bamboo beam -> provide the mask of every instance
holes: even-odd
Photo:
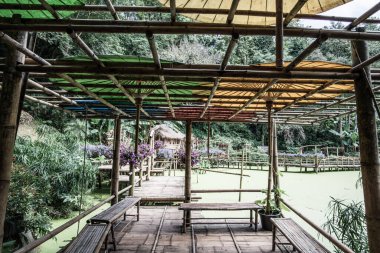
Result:
[[[361,75],[354,79],[355,83],[355,91],[356,97],[359,140],[362,181],[363,185],[365,209],[367,225],[369,250],[370,253],[374,253],[379,252],[380,248],[380,224],[380,173],[378,141],[375,111],[374,105],[370,99],[367,99],[370,97],[371,89],[367,82],[372,81],[367,79],[365,72],[369,77],[369,67],[365,67],[363,72],[357,72]],[[351,45],[352,47],[352,55],[353,65],[356,65],[368,59],[368,49],[366,43],[362,40],[354,40]]]
[[[44,66],[51,66],[51,64],[47,61],[30,50],[28,49],[23,45],[14,40],[6,34],[2,32],[0,32],[0,41],[1,41],[10,46],[17,49],[20,52],[27,56],[28,56],[33,59],[40,64]],[[62,73],[56,75],[64,79],[76,87],[80,89],[88,95],[93,98],[96,99],[107,106],[119,113],[123,115],[128,116],[127,114],[111,104],[102,98],[98,96],[93,92],[89,90],[84,86],[76,81],[72,78],[66,74]]]
[[[54,18],[58,20],[59,18],[60,20],[60,16],[59,15],[54,9],[51,5],[44,0],[38,0],[45,9],[51,13]]]
[[[295,99],[294,100],[294,101],[283,107],[279,109],[275,110],[275,114],[276,113],[280,111],[284,110],[291,107],[292,106],[296,104],[305,98],[309,97],[321,91],[322,90],[327,88],[331,86],[332,85],[336,84],[339,81],[334,80],[326,82],[324,85],[323,85],[307,93],[302,96]]]
[[[229,119],[231,119],[235,117],[251,104],[264,93],[268,91],[275,83],[276,85],[276,83],[278,79],[272,79],[271,81],[267,83],[267,85],[262,88],[251,98],[242,106],[239,110],[229,117]]]
[[[117,13],[111,1],[112,0],[105,0],[105,3],[112,16],[115,19],[113,20],[118,20],[121,18],[119,18]]]
[[[229,10],[226,22],[228,24],[232,24],[237,8],[239,4],[240,0],[234,0],[231,2],[231,6]]]
[[[170,7],[144,6],[136,6],[116,5],[114,7],[117,12],[130,12],[153,13],[171,13]],[[109,12],[107,5],[50,5],[57,11],[72,11],[95,12]],[[194,8],[182,7],[184,8],[176,7],[176,13],[201,14],[213,14],[228,15],[230,9],[201,8]],[[295,18],[299,19],[318,20],[332,21],[351,22],[355,20],[355,17],[350,17],[334,16],[310,14],[296,14]],[[16,4],[0,3],[0,9],[19,10],[45,10],[41,5],[31,4]],[[235,15],[253,16],[270,17],[275,17],[275,12],[244,10],[236,10]],[[376,19],[368,19],[362,22],[376,24],[380,23],[380,20]],[[284,13],[285,18],[290,13]]]
[[[65,32],[68,26],[69,26],[77,32],[108,33],[122,33],[127,34],[131,33],[144,34],[148,32],[155,34],[199,34],[222,35],[231,35],[234,31],[242,36],[258,35],[271,36],[275,35],[275,27],[259,27],[253,26],[247,27],[243,27],[232,25],[201,23],[192,23],[188,25],[181,24],[177,22],[176,24],[165,22],[154,23],[146,22],[143,25],[127,24],[134,21],[115,21],[111,24],[103,25],[93,25],[91,20],[82,20],[80,25],[71,25],[67,24],[61,25],[67,21],[55,20],[46,20],[39,22],[42,24],[25,24],[24,19],[22,24],[16,24],[0,23],[0,30],[5,31],[26,31],[49,32]],[[380,40],[380,33],[376,32],[357,32],[337,30],[327,30],[307,28],[284,28],[284,36],[289,37],[306,37],[317,38],[320,36],[327,36],[334,39],[352,39],[375,40]],[[48,22],[52,24],[45,24]]]
[[[152,53],[153,59],[155,63],[158,70],[162,70],[162,68],[156,45],[153,33],[149,32],[147,32],[146,35],[147,38],[149,43],[150,49]],[[172,115],[173,117],[174,119],[175,117],[175,113],[172,107],[172,104],[170,100],[169,94],[164,76],[164,75],[160,74],[162,75],[158,75],[162,86],[163,91]]]
[[[275,43],[276,53],[275,51],[276,59],[276,66],[279,70],[283,68],[283,34],[284,36],[283,29],[284,28],[283,21],[283,0],[276,0],[276,18],[275,35],[275,39],[276,45]]]
[[[360,16],[354,20],[347,26],[344,28],[347,30],[351,30],[356,27],[361,23],[362,23],[372,15],[377,12],[380,8],[380,2],[376,4],[367,11]]]
[[[17,120],[19,108],[19,100],[21,96],[22,86],[23,74],[14,70],[15,66],[18,64],[24,64],[25,56],[19,52],[14,47],[7,45],[6,55],[7,59],[7,68],[4,73],[3,84],[0,97],[0,169],[1,167],[0,176],[0,249],[2,249],[4,234],[4,223],[6,212],[10,182],[13,159],[13,151],[15,143],[17,127]],[[14,35],[20,45],[25,46],[27,42],[27,33],[23,32],[19,32]]]
[[[191,158],[192,148],[191,144],[192,132],[192,122],[190,121],[186,121],[186,129],[185,150],[185,190],[184,188],[185,196],[185,203],[190,203],[191,201],[191,168],[192,170],[191,162]],[[191,216],[190,212],[187,212],[187,216],[183,218],[189,222],[186,222],[188,225],[191,218]],[[182,228],[185,229],[187,228]]]
[[[380,54],[378,54],[374,56],[354,66],[348,71],[351,72],[351,73],[364,68],[365,67],[369,66],[371,64],[380,60]]]
[[[318,38],[296,57],[285,69],[285,71],[289,71],[293,69],[304,59],[309,55],[316,49],[324,42],[330,37],[326,34],[321,34]],[[369,10],[356,19],[351,22],[345,29],[345,30],[349,31],[356,26],[365,20],[380,8],[380,3],[378,3]]]
[[[170,0],[170,10],[171,18],[171,22],[176,22],[176,0]]]
[[[283,23],[284,27],[288,26],[291,21],[295,18],[297,14],[300,10],[307,2],[309,0],[298,0],[294,7],[291,10],[286,16]]]
[[[187,69],[181,69],[165,68],[161,69],[147,68],[136,68],[120,67],[116,68],[110,67],[104,69],[100,69],[95,66],[90,67],[74,66],[57,66],[51,65],[41,66],[22,65],[17,66],[17,70],[25,72],[53,73],[57,74],[64,73],[90,73],[112,75],[122,74],[127,75],[136,75],[137,78],[142,75],[151,76],[176,76],[199,77],[219,78],[226,77],[255,78],[267,78],[271,79],[276,78],[290,79],[294,78],[299,79],[328,79],[347,80],[351,79],[356,75],[351,73],[331,72],[323,72],[317,71],[313,72],[309,71],[292,71],[287,73],[280,71],[262,71],[252,70],[248,71],[232,70],[226,70],[222,72],[218,70]]]
[[[121,119],[117,116],[114,121],[115,123],[114,128],[113,149],[112,171],[111,178],[111,195],[113,195],[116,197],[111,200],[111,205],[113,205],[117,203],[118,202],[119,182],[120,159],[120,154],[121,132]]]
[[[91,49],[79,36],[73,29],[69,28],[68,27],[67,32],[68,34],[74,42],[75,43],[82,49],[82,51],[88,55],[90,59],[92,59],[98,66],[102,68],[106,68],[106,66],[97,56]],[[134,104],[135,104],[135,100],[131,94],[123,87],[114,75],[107,75],[108,78],[115,84],[117,88],[119,88],[130,101]],[[142,109],[144,114],[149,117],[149,115],[146,111]],[[111,0],[107,0],[105,1],[109,1]],[[111,1],[110,4],[112,5]]]

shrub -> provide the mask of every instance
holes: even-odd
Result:
[[[353,201],[349,203],[344,200],[340,200],[332,198],[328,206],[327,221],[324,225],[328,232],[335,235],[340,241],[349,247],[355,252],[360,252],[362,253],[369,252],[365,215],[364,206],[363,202],[355,202]],[[335,248],[335,252],[341,252],[339,249]]]

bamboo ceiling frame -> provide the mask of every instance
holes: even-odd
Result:
[[[239,109],[227,118],[227,122],[239,114],[243,114],[238,121],[247,117],[243,110],[251,111],[254,107],[261,116],[255,121],[260,122],[265,118],[264,107],[260,107],[265,101],[255,101],[255,106],[249,106],[265,92],[304,93],[299,97],[279,97],[274,103],[274,109],[278,117],[283,119],[283,123],[299,122],[303,123],[316,117],[321,110],[329,118],[352,112],[353,105],[346,104],[352,99],[333,97],[310,97],[316,94],[330,94],[353,93],[353,90],[339,90],[327,88],[339,82],[344,83],[355,76],[357,71],[379,60],[380,54],[347,70],[299,71],[296,66],[328,38],[351,39],[380,40],[380,33],[358,32],[349,31],[362,23],[380,23],[380,20],[368,19],[372,14],[380,9],[380,2],[357,18],[333,17],[302,14],[296,14],[307,1],[299,0],[289,13],[282,13],[282,0],[276,0],[276,12],[257,12],[237,10],[239,1],[233,0],[230,9],[222,10],[177,8],[174,0],[170,0],[170,7],[140,7],[114,6],[110,0],[105,0],[105,6],[56,6],[47,4],[44,0],[39,0],[42,5],[22,5],[0,4],[0,7],[16,9],[27,9],[48,10],[56,20],[22,19],[20,24],[10,24],[9,19],[4,18],[0,19],[0,30],[5,31],[21,30],[30,31],[47,31],[68,32],[73,41],[93,60],[97,67],[87,65],[77,68],[74,64],[69,66],[52,64],[31,52],[17,46],[18,50],[24,53],[35,61],[38,65],[21,65],[17,67],[19,71],[31,72],[31,78],[35,75],[45,76],[56,75],[68,81],[68,84],[50,84],[53,89],[49,88],[49,84],[41,84],[30,79],[29,84],[34,90],[27,90],[28,94],[37,94],[41,91],[48,95],[49,102],[41,100],[53,106],[70,105],[77,106],[79,111],[82,106],[76,102],[77,96],[89,95],[125,117],[133,117],[110,102],[120,100],[123,94],[134,104],[127,89],[137,88],[133,85],[121,85],[117,78],[129,75],[129,80],[139,77],[154,80],[156,75],[163,86],[140,85],[144,88],[150,88],[152,91],[162,89],[174,120],[174,108],[187,111],[186,106],[177,103],[185,102],[205,105],[196,119],[202,121],[208,109],[215,113],[215,109],[220,108]],[[233,34],[221,65],[198,65],[188,66],[181,64],[176,67],[168,67],[160,62],[154,40],[154,34]],[[150,45],[154,61],[154,68],[150,67],[111,67],[102,62],[75,32],[134,33],[145,33]],[[252,66],[227,66],[228,61],[240,35],[267,35],[276,37],[276,67],[261,71]],[[283,67],[283,36],[302,36],[318,38],[288,65]],[[293,18],[300,18],[351,22],[344,30],[329,30],[286,28]],[[122,93],[90,91],[91,84],[84,86],[74,80],[79,69],[86,70],[78,72],[96,76],[101,75],[110,79]],[[140,22],[120,20],[118,13],[127,11],[170,13],[170,22]],[[227,15],[226,24],[210,24],[190,22],[177,22],[177,13],[210,13]],[[108,11],[114,20],[69,20],[61,19],[57,11],[74,10],[87,11]],[[286,80],[293,78],[302,79],[314,78],[327,81],[313,89],[298,89],[272,88],[282,78]],[[232,24],[235,15],[254,15],[276,17],[276,27],[250,26]],[[268,78],[267,85],[261,88],[220,87],[219,83],[236,78]],[[184,87],[167,85],[167,80],[214,80],[214,85],[210,86]],[[170,93],[174,100],[169,98],[169,90],[190,90],[210,91],[209,95],[193,94],[188,98],[183,94]],[[150,94],[146,108],[164,105],[165,100],[155,98],[160,94]],[[255,93],[253,97],[218,95],[217,90],[221,92],[233,92],[246,91]],[[80,88],[82,92],[74,92],[55,89],[63,86]],[[372,79],[377,80],[380,76],[377,71],[372,71]],[[0,38],[4,39],[7,35],[1,31]],[[114,96],[108,100],[99,96]],[[152,118],[156,117],[164,112],[152,114]],[[200,109],[197,104],[191,110]],[[228,112],[221,112],[220,115],[228,115]],[[232,97],[241,101],[231,101]],[[301,109],[297,114],[289,114]],[[218,115],[213,115],[214,119],[219,119]],[[251,81],[242,79],[242,83]],[[144,116],[151,116],[146,111]],[[333,101],[327,104],[322,101]],[[326,110],[334,110],[332,114]],[[343,114],[338,110],[346,110]],[[379,91],[377,86],[373,91]],[[322,105],[317,109],[314,106]],[[240,102],[244,104],[239,108]],[[99,28],[104,30],[94,31]],[[196,113],[188,111],[192,115]],[[229,108],[224,106],[230,104]],[[296,115],[291,117],[285,115]]]

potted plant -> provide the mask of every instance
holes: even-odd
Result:
[[[259,210],[260,220],[261,218],[262,228],[265,230],[272,231],[272,225],[271,218],[279,218],[281,215],[281,208],[283,207],[280,203],[276,203],[276,200],[272,195],[266,188],[265,190],[261,191],[266,194],[266,198],[261,200],[256,201],[256,203],[265,207],[264,209]],[[272,191],[274,191],[274,196],[278,196],[283,192],[280,188],[276,188]]]

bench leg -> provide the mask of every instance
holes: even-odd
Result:
[[[137,221],[141,220],[140,219],[140,200],[137,204]]]
[[[105,252],[108,252],[108,232],[105,239]]]
[[[253,210],[250,210],[250,227],[254,226],[253,225],[252,222],[253,224]]]
[[[183,212],[183,221],[182,232],[185,233],[186,233],[186,229],[187,223],[186,225],[187,213],[185,209]]]
[[[257,232],[258,226],[258,210],[255,210],[255,232]]]
[[[114,227],[112,224],[111,229],[111,233],[113,244],[114,249],[116,252],[116,242],[114,232]]]
[[[276,233],[276,228],[273,224],[272,231],[273,229],[272,240],[272,251],[275,251],[275,247],[276,247],[275,243]]]

